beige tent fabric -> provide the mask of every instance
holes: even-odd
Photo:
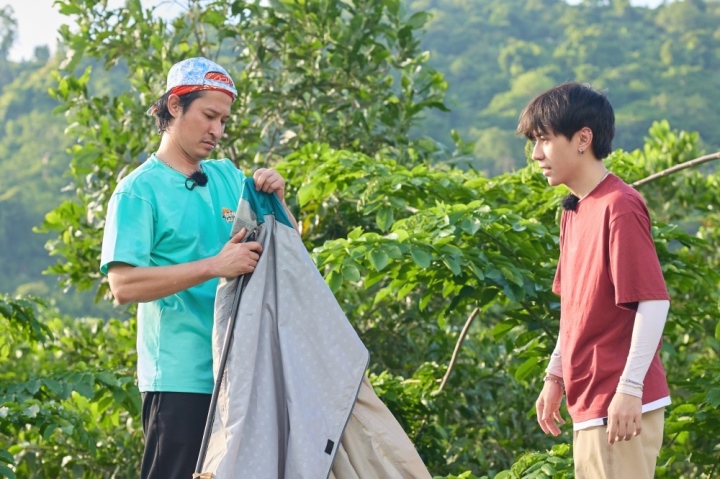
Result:
[[[430,479],[431,476],[410,440],[398,422],[381,400],[376,396],[366,376],[361,385],[351,416],[345,429],[328,479]]]

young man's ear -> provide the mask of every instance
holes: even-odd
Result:
[[[576,134],[578,141],[578,150],[581,154],[591,149],[592,144],[593,134],[592,130],[588,127],[582,127]]]

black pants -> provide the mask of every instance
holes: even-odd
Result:
[[[195,469],[201,446],[204,429],[212,395],[206,394],[159,392],[147,392],[142,394],[142,421],[145,438],[145,446],[141,470],[141,479],[191,479]]]

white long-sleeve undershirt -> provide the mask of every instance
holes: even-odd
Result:
[[[640,301],[636,312],[630,348],[625,367],[619,379],[617,391],[638,397],[642,397],[642,390],[645,377],[657,350],[668,314],[670,304],[668,300],[651,300],[649,301]],[[562,377],[562,366],[559,337],[546,369],[546,373]]]

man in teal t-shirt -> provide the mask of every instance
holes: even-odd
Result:
[[[221,137],[237,93],[231,78],[222,67],[204,58],[191,58],[173,66],[168,75],[166,92],[150,110],[162,135],[159,150],[128,176],[120,181],[109,202],[102,250],[101,271],[108,276],[111,290],[119,303],[138,302],[138,385],[143,397],[142,417],[145,442],[141,478],[190,479],[195,468],[213,387],[211,338],[216,287],[220,277],[233,277],[254,271],[262,248],[256,241],[243,242],[245,230],[229,238],[244,176],[230,160],[206,160]],[[253,176],[257,190],[276,193],[284,205],[284,179],[272,169],[259,169]]]

